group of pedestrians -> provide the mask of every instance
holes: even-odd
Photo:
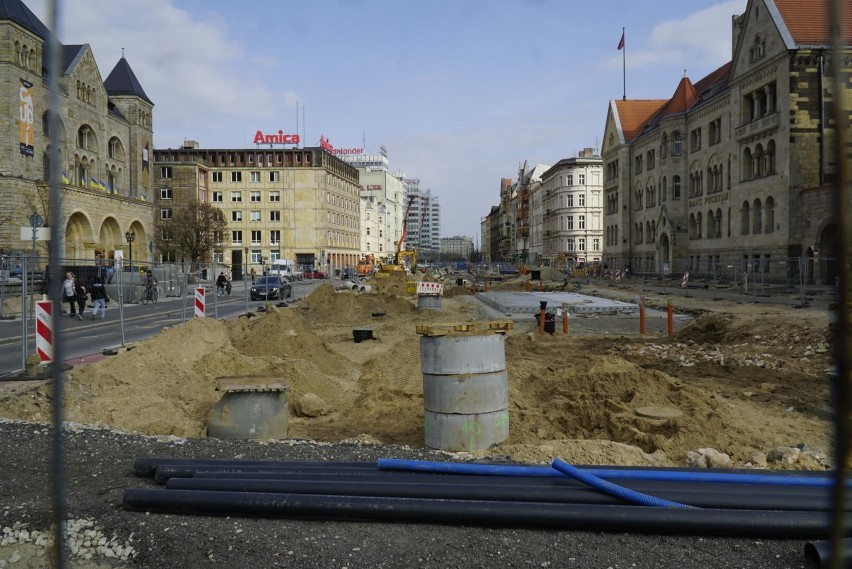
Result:
[[[102,279],[98,274],[94,277],[89,290],[70,270],[62,284],[63,301],[69,303],[69,317],[83,320],[86,304],[90,297],[93,303],[92,320],[97,320],[99,312],[101,321],[106,317],[106,303],[109,299]]]

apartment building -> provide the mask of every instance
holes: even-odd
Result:
[[[359,173],[357,169],[320,147],[306,148],[203,149],[191,140],[179,149],[156,149],[154,155],[157,166],[158,211],[161,218],[168,218],[172,209],[192,195],[221,209],[225,214],[230,229],[220,248],[214,251],[214,259],[239,269],[261,271],[264,265],[280,258],[293,259],[299,265],[326,270],[330,267],[354,266],[361,255],[361,213]]]

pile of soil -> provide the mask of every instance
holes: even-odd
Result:
[[[824,373],[830,362],[826,314],[798,311],[794,322],[789,308],[714,303],[712,309],[674,336],[639,337],[633,320],[612,316],[608,335],[537,335],[531,323],[517,323],[505,340],[509,388],[510,438],[498,446],[476,454],[528,462],[549,462],[555,455],[574,463],[685,465],[688,451],[711,447],[730,456],[735,466],[747,463],[755,452],[768,453],[772,448],[802,445],[830,453],[829,386]],[[290,437],[332,442],[356,438],[423,449],[423,402],[417,323],[487,319],[480,304],[469,295],[444,297],[442,311],[418,311],[402,277],[392,276],[374,280],[374,293],[358,294],[323,285],[304,300],[285,308],[271,307],[257,317],[226,321],[199,319],[175,326],[108,359],[71,370],[65,389],[67,420],[153,435],[204,437],[206,416],[222,395],[215,389],[217,377],[233,375],[276,375],[291,387]],[[28,389],[0,390],[0,418],[49,421],[51,385],[42,383]],[[647,418],[636,411],[649,405],[679,411],[678,418]],[[375,340],[354,343],[352,330],[371,328]],[[825,465],[810,462],[798,467],[821,468]]]

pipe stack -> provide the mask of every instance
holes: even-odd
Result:
[[[823,539],[831,536],[832,473],[819,472],[591,466],[568,467],[556,459],[553,468],[546,466],[419,462],[382,459],[376,462],[289,462],[249,460],[150,458],[137,458],[134,468],[136,474],[164,484],[164,488],[135,488],[126,490],[122,506],[129,511],[338,520],[364,520],[543,528],[549,529],[768,538]],[[562,472],[572,472],[581,480],[596,476],[628,492],[612,494],[602,492]],[[683,505],[688,507],[665,507],[629,504],[623,496],[637,493],[657,498],[651,503]],[[845,503],[847,542],[852,536],[852,499]]]

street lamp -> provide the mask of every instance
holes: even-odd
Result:
[[[125,237],[129,246],[129,252],[128,256],[129,258],[130,272],[132,273],[133,269],[132,268],[132,243],[135,241],[136,235],[134,231],[128,231],[125,233]]]

